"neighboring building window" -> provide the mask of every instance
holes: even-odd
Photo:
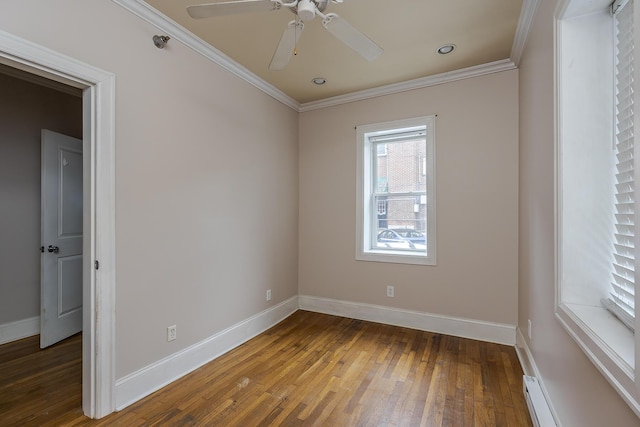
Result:
[[[604,7],[598,2],[584,2],[580,0],[561,0],[557,10],[555,38],[556,42],[557,180],[556,237],[557,241],[556,264],[557,303],[556,316],[572,337],[634,411],[640,417],[640,377],[635,373],[640,354],[640,338],[633,331],[640,324],[635,317],[636,295],[635,288],[635,254],[640,248],[635,242],[634,123],[634,86],[633,47],[634,43],[634,0],[617,0],[609,7]]]
[[[417,118],[357,127],[358,161],[358,190],[357,209],[358,213],[357,252],[356,258],[360,260],[435,265],[435,144],[434,140],[435,116]]]

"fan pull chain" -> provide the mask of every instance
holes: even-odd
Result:
[[[297,19],[295,23],[294,34],[294,39],[295,43],[294,48],[294,53],[293,51],[294,56],[297,56],[297,33],[298,23]]]

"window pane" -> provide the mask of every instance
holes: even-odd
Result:
[[[426,252],[426,181],[425,176],[426,160],[426,140],[421,138],[393,142],[376,143],[376,152],[381,153],[380,147],[385,146],[385,157],[378,156],[375,161],[374,172],[376,179],[376,185],[374,198],[375,214],[372,244],[373,248],[379,249],[405,250]]]
[[[426,203],[420,203],[427,199],[420,196],[407,196],[379,195],[374,197],[374,202],[377,209],[377,218],[374,230],[376,237],[372,242],[375,249],[394,249],[426,252],[426,232],[427,214]]]
[[[405,193],[408,192],[425,191],[426,187],[426,139],[418,139],[409,141],[390,143],[378,143],[375,147],[386,146],[386,156],[378,156],[375,162],[375,175],[377,179],[377,187],[376,192]],[[381,151],[376,147],[378,153]]]

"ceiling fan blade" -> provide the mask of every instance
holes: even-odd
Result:
[[[281,70],[288,64],[295,49],[299,38],[304,28],[304,25],[302,21],[296,21],[294,20],[288,23],[287,27],[283,33],[279,43],[269,66],[269,70]]]
[[[188,6],[187,9],[188,14],[193,18],[207,18],[213,16],[222,16],[236,14],[248,13],[274,10],[277,8],[276,3],[269,0],[237,0],[233,1],[228,1],[206,4]]]
[[[345,44],[369,61],[375,60],[382,55],[383,49],[341,17],[333,13],[328,13],[323,19],[322,24],[324,28]]]

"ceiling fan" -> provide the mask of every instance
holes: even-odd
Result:
[[[304,23],[312,20],[318,15],[322,20],[322,26],[329,32],[349,47],[369,61],[375,60],[383,53],[383,49],[341,17],[334,13],[323,14],[330,1],[334,3],[343,3],[343,0],[274,0],[232,0],[206,4],[187,6],[187,13],[193,18],[204,18],[254,12],[277,10],[287,8],[297,17],[288,23],[269,65],[269,70],[281,70],[288,64],[296,48],[297,43],[304,27]]]

